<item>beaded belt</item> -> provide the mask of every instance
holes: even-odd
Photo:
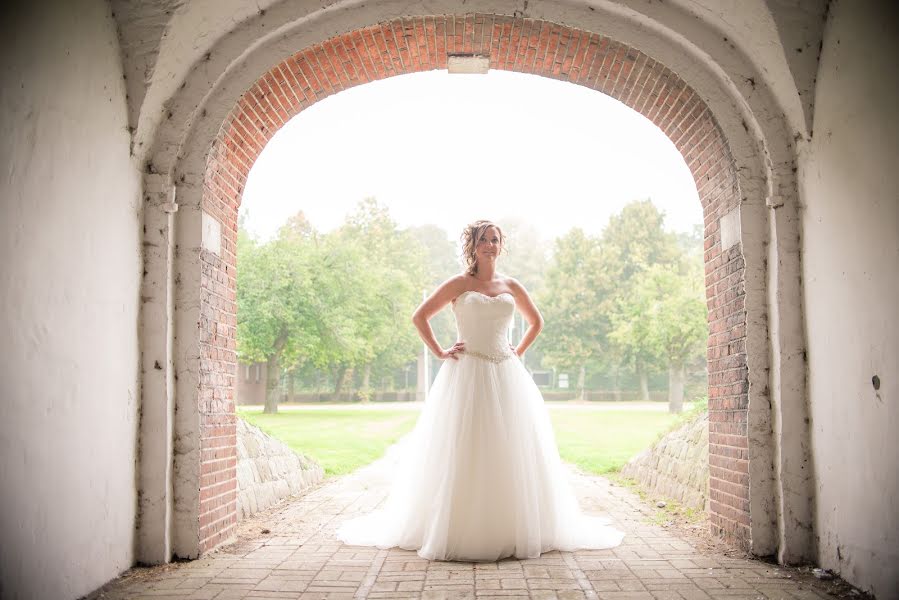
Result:
[[[501,354],[491,355],[473,351],[466,350],[462,352],[465,353],[464,354],[479,358],[496,364],[500,363],[514,356],[514,353]]]

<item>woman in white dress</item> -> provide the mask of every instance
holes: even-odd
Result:
[[[541,331],[544,321],[525,288],[515,279],[498,274],[495,267],[505,242],[500,228],[489,221],[475,221],[462,235],[467,271],[444,282],[416,309],[412,320],[425,343],[436,356],[446,360],[439,371],[397,468],[385,506],[341,525],[336,536],[347,544],[416,550],[420,556],[431,560],[494,561],[505,557],[534,558],[550,550],[602,549],[617,546],[625,535],[598,517],[582,514],[561,462],[543,397],[519,359]],[[440,347],[428,321],[450,303],[457,322],[458,340],[448,350]],[[507,335],[516,307],[530,325],[516,348],[509,344]]]

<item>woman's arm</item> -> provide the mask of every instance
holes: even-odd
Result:
[[[464,275],[458,275],[446,281],[437,288],[413,313],[412,320],[421,338],[435,356],[442,359],[451,358],[457,360],[456,353],[464,350],[464,342],[456,342],[449,350],[444,350],[439,344],[428,321],[455,298],[464,291]]]
[[[522,314],[529,325],[520,342],[514,351],[520,357],[536,339],[543,327],[544,321],[539,311],[527,291],[521,283],[514,279],[510,278],[507,283],[514,295],[516,306]]]

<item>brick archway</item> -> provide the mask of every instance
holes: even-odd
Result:
[[[289,56],[263,74],[239,100],[225,120],[208,154],[201,208],[222,229],[219,252],[201,250],[199,371],[200,433],[199,550],[205,552],[230,537],[237,523],[234,391],[236,314],[235,283],[237,211],[249,171],[268,141],[291,118],[315,102],[350,87],[396,75],[446,68],[448,56],[470,54],[488,56],[491,68],[532,74],[580,84],[615,98],[654,122],[678,148],[692,173],[704,211],[706,288],[709,312],[710,506],[713,531],[746,548],[750,544],[748,393],[744,259],[739,244],[722,243],[719,220],[738,211],[741,197],[737,173],[724,133],[700,96],[664,64],[637,50],[608,37],[539,20],[480,14],[396,19],[340,35]]]

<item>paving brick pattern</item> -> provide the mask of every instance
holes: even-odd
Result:
[[[798,580],[794,571],[754,560],[711,553],[648,519],[652,510],[633,493],[600,477],[586,476],[570,470],[570,478],[585,512],[608,515],[627,534],[622,544],[615,549],[546,553],[537,559],[507,559],[492,563],[473,563],[428,561],[411,551],[348,546],[336,540],[333,533],[343,520],[380,504],[387,495],[391,461],[385,458],[347,477],[325,482],[305,495],[242,523],[238,541],[224,546],[198,560],[148,569],[135,569],[91,595],[90,599],[207,600],[270,599],[351,600],[361,598],[472,599],[589,600],[688,600],[791,599],[812,600],[831,597],[823,590]]]

